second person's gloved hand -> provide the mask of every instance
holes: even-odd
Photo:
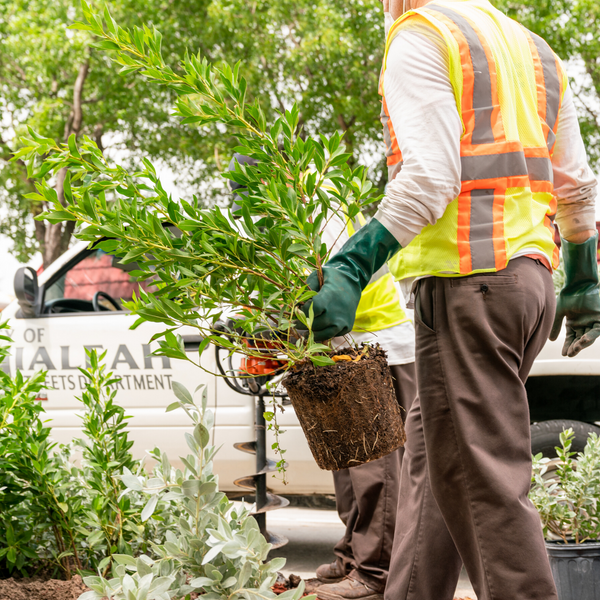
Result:
[[[323,341],[350,332],[353,326],[357,308],[363,291],[373,276],[401,247],[395,237],[376,219],[372,220],[358,231],[347,241],[339,252],[331,258],[323,268],[324,280],[323,286],[320,287],[316,270],[309,277],[307,282],[310,288],[320,292],[301,308],[308,317],[311,302],[313,306],[314,316],[312,330],[316,341]]]
[[[563,320],[566,316],[566,338],[562,351],[562,355],[572,357],[576,355],[585,348],[593,344],[600,335],[600,284],[598,276],[597,253],[598,235],[596,234],[580,245],[562,239],[562,250],[565,274],[565,284],[558,297],[555,321],[549,338],[554,341],[559,335]]]

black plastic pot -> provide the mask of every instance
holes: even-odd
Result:
[[[557,588],[559,600],[600,600],[600,542],[587,542],[582,544],[547,542],[546,546],[555,583]]]

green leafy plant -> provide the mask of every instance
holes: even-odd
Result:
[[[152,516],[159,501],[170,503],[180,516],[166,532],[164,543],[151,543],[153,556],[143,555],[136,557],[116,554],[111,578],[87,577],[84,581],[92,591],[83,595],[79,600],[135,600],[179,598],[196,591],[211,600],[263,600],[277,597],[270,589],[286,560],[277,558],[265,563],[270,547],[260,532],[257,524],[244,506],[235,506],[218,488],[217,479],[212,470],[212,461],[217,449],[209,444],[209,432],[214,424],[213,412],[208,409],[206,388],[202,385],[201,405],[197,406],[190,392],[177,382],[172,387],[177,398],[166,410],[183,409],[193,423],[193,432],[184,434],[191,453],[181,459],[185,467],[184,471],[172,467],[166,454],[157,449],[150,454],[158,463],[151,476],[134,474],[125,468],[122,479],[130,491],[143,493],[148,499],[141,516],[146,520]],[[303,583],[299,588],[285,593],[284,600],[299,600],[304,590]]]
[[[93,141],[86,137],[78,145],[73,135],[65,145],[31,132],[14,158],[26,162],[29,177],[38,178],[37,192],[29,197],[54,207],[41,217],[52,222],[75,221],[77,238],[98,244],[105,251],[122,255],[122,262],[138,265],[132,274],[142,279],[154,278],[158,290],[150,294],[143,292],[128,305],[141,319],[164,323],[170,328],[162,336],[160,353],[190,361],[174,331],[184,325],[195,327],[204,338],[199,353],[211,342],[230,350],[251,356],[263,356],[256,346],[266,336],[277,339],[279,349],[287,358],[287,368],[308,357],[317,365],[331,364],[326,345],[315,343],[311,336],[298,336],[293,323],[296,318],[309,330],[312,322],[297,307],[315,294],[305,284],[306,275],[314,269],[320,272],[329,252],[321,240],[321,231],[336,214],[343,220],[355,218],[362,208],[377,199],[363,167],[351,168],[340,135],[309,137],[301,129],[296,105],[282,114],[269,126],[258,101],[246,103],[246,83],[241,65],[211,65],[199,55],[186,55],[177,72],[164,63],[161,53],[161,33],[147,27],[124,30],[115,23],[107,10],[100,16],[83,1],[84,22],[72,27],[92,32],[98,39],[96,46],[110,53],[125,77],[137,73],[156,84],[165,86],[178,95],[175,111],[184,124],[201,127],[216,123],[238,138],[237,151],[259,160],[257,166],[243,165],[224,176],[244,186],[239,216],[217,206],[204,210],[195,198],[175,201],[164,190],[150,161],[144,160],[145,169],[131,173],[121,166],[110,164]],[[52,175],[66,169],[63,200],[52,187]],[[235,321],[225,333],[217,324],[226,315]]]
[[[143,503],[141,495],[127,489],[120,477],[125,468],[136,473],[142,470],[141,461],[134,460],[130,452],[132,443],[124,430],[127,421],[123,409],[114,403],[115,393],[112,387],[116,380],[105,368],[95,351],[88,352],[89,367],[80,371],[88,380],[81,400],[86,410],[82,416],[85,438],[59,448],[50,439],[51,430],[44,418],[43,406],[36,398],[44,386],[45,372],[25,379],[19,371],[12,379],[6,372],[0,372],[0,569],[9,573],[16,570],[27,577],[40,570],[70,578],[74,571],[85,572],[108,571],[115,552],[131,554],[146,550],[149,537],[156,537],[159,526],[159,521],[144,523],[142,516]],[[76,449],[81,451],[81,466],[75,466],[69,459]],[[10,348],[0,345],[0,360],[6,357]],[[11,339],[3,334],[1,341],[8,343]]]
[[[0,550],[0,560],[4,559],[9,572],[16,568],[24,575],[28,560],[38,558],[33,540],[35,535],[51,542],[43,554],[70,578],[73,564],[74,568],[82,568],[76,545],[75,518],[79,505],[76,498],[71,498],[63,461],[53,453],[55,446],[49,439],[50,429],[45,427],[41,417],[43,409],[37,399],[39,392],[45,388],[45,372],[40,372],[30,378],[26,378],[18,371],[13,379],[6,373],[0,371],[0,538],[5,543]],[[22,522],[19,518],[25,504],[28,521]],[[8,344],[0,349],[2,360],[8,353]],[[1,335],[0,341],[11,342],[9,336]],[[5,322],[0,328],[5,330],[9,327]]]
[[[78,533],[82,536],[87,558],[86,570],[107,572],[110,566],[113,553],[132,554],[147,549],[147,539],[155,533],[151,524],[144,525],[143,504],[139,494],[125,493],[127,489],[121,478],[123,471],[139,473],[142,469],[142,461],[134,459],[130,451],[133,444],[126,429],[128,419],[123,408],[115,402],[117,377],[102,364],[106,351],[99,356],[95,350],[86,350],[88,367],[79,369],[87,379],[84,391],[79,399],[85,408],[82,418],[82,431],[86,437],[74,440],[73,450],[81,450],[81,467],[77,468],[71,465],[71,474],[75,479],[74,492],[81,490],[86,498],[78,522]]]
[[[558,458],[553,460],[545,458],[540,454],[534,457],[532,485],[530,497],[540,515],[546,537],[552,540],[560,539],[566,542],[582,543],[587,540],[600,540],[600,438],[595,434],[591,433],[583,452],[577,453],[570,451],[574,435],[573,429],[568,429],[560,435],[561,446],[557,448]]]

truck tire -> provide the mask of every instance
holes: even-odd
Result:
[[[585,447],[589,434],[593,432],[600,436],[600,427],[588,423],[572,420],[562,419],[552,420],[539,422],[531,424],[531,439],[532,455],[542,453],[544,457],[556,459],[557,455],[555,447],[560,445],[560,434],[567,429],[572,428],[575,434],[572,444],[571,450],[575,452],[581,452]]]

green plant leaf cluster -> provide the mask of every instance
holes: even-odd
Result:
[[[217,476],[213,473],[213,459],[218,449],[210,444],[210,431],[214,425],[214,415],[207,407],[207,389],[200,385],[193,394],[179,383],[172,384],[176,399],[166,411],[181,410],[190,418],[192,429],[185,436],[190,453],[181,459],[185,469],[174,468],[166,454],[157,448],[148,453],[155,464],[149,475],[131,455],[125,427],[128,418],[115,401],[114,378],[95,351],[89,351],[87,368],[80,371],[89,379],[81,399],[85,411],[82,417],[85,438],[59,450],[47,441],[51,430],[42,423],[43,409],[35,397],[44,386],[44,372],[26,381],[19,373],[12,379],[0,372],[0,570],[30,576],[40,569],[69,577],[76,571],[88,576],[83,579],[90,589],[80,600],[164,600],[187,597],[195,591],[212,600],[270,600],[278,597],[270,590],[286,560],[278,558],[265,563],[270,548],[246,504],[230,502],[218,488]],[[283,600],[300,600],[304,590],[304,585],[283,594]],[[81,467],[75,466],[68,461],[73,449],[81,450]],[[7,353],[6,346],[0,346],[0,358]],[[202,397],[198,405],[194,398],[196,392]]]
[[[260,532],[256,521],[250,516],[248,507],[230,502],[218,488],[217,479],[212,470],[212,461],[217,449],[209,444],[209,432],[215,423],[213,413],[207,407],[207,390],[201,385],[201,402],[196,404],[191,393],[179,384],[173,387],[177,398],[166,410],[183,410],[192,421],[193,431],[185,434],[190,453],[180,459],[186,467],[183,471],[172,467],[167,455],[156,448],[150,454],[157,463],[152,475],[135,475],[125,468],[122,480],[131,492],[143,492],[147,500],[143,513],[146,519],[151,518],[157,504],[168,503],[177,507],[179,517],[166,532],[164,542],[151,544],[152,553],[138,556],[116,555],[111,577],[93,576],[83,580],[92,589],[79,600],[100,600],[104,597],[117,600],[135,600],[179,598],[194,592],[212,600],[263,600],[277,597],[270,589],[285,561],[279,558],[266,562],[270,546]],[[303,584],[298,588],[285,593],[284,600],[299,600],[304,590]]]
[[[51,429],[45,420],[42,403],[36,398],[45,387],[45,371],[25,379],[19,371],[12,379],[6,372],[0,372],[0,572],[11,573],[15,570],[28,577],[40,570],[69,578],[73,573],[109,569],[114,553],[133,553],[144,551],[162,526],[164,506],[160,505],[157,519],[145,524],[142,518],[143,503],[139,494],[122,495],[126,488],[120,477],[125,468],[137,473],[142,469],[141,461],[133,459],[130,450],[132,443],[124,429],[127,422],[123,409],[114,403],[115,392],[112,386],[116,381],[93,351],[88,353],[89,367],[80,371],[87,379],[86,388],[80,399],[85,409],[82,416],[85,438],[59,448],[50,439]],[[71,463],[70,458],[78,450],[81,456],[80,467]],[[0,348],[0,358],[8,352],[8,345]],[[2,341],[8,342],[10,337],[2,335]]]
[[[27,164],[28,176],[37,180],[37,191],[29,196],[52,207],[40,219],[76,222],[76,236],[120,256],[124,264],[136,263],[132,275],[144,280],[153,279],[157,289],[151,293],[142,292],[129,306],[141,319],[165,323],[171,328],[162,335],[160,352],[175,358],[188,359],[173,330],[185,324],[197,328],[205,340],[202,350],[210,341],[232,351],[261,357],[255,343],[274,338],[290,365],[309,356],[321,365],[323,346],[298,336],[293,323],[298,318],[308,330],[311,325],[297,307],[315,294],[304,284],[307,274],[320,269],[329,256],[320,234],[332,218],[354,219],[363,207],[378,199],[363,167],[352,167],[340,135],[309,137],[300,131],[299,110],[295,105],[269,124],[259,102],[246,102],[247,85],[241,64],[214,66],[199,55],[186,55],[178,72],[166,64],[161,53],[162,35],[155,29],[134,27],[126,30],[118,26],[107,11],[99,16],[83,1],[85,21],[72,26],[95,34],[100,47],[111,51],[113,59],[127,75],[135,72],[156,84],[171,89],[177,96],[175,114],[193,127],[216,123],[238,139],[236,151],[259,160],[257,166],[243,165],[224,175],[244,187],[238,215],[220,207],[203,208],[196,197],[174,201],[165,191],[151,162],[144,159],[144,169],[134,172],[108,163],[93,140],[85,136],[79,145],[73,136],[63,145],[30,130],[14,158]],[[52,184],[52,176],[65,170],[64,204],[58,199]],[[217,322],[233,317],[233,324],[224,331]]]
[[[540,454],[534,457],[533,468],[532,486],[529,496],[539,513],[543,524],[545,534],[548,539],[579,543],[600,538],[600,438],[595,434],[591,433],[583,452],[577,453],[570,451],[574,435],[573,429],[568,429],[560,435],[561,446],[557,448],[557,459],[552,460],[545,458]]]

